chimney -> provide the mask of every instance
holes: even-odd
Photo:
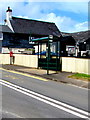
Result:
[[[6,9],[6,19],[4,21],[5,23],[3,24],[7,25],[14,33],[14,31],[11,24],[10,20],[12,19],[12,8],[11,10],[9,6],[7,11]]]
[[[9,6],[7,11],[6,9],[6,19],[7,21],[12,19],[12,8],[11,10]]]

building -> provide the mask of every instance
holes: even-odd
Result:
[[[0,26],[0,33],[2,46],[2,51],[4,52],[8,51],[8,48],[13,48],[13,51],[16,53],[25,53],[25,51],[31,48],[33,48],[33,45],[36,49],[36,53],[38,51],[37,48],[37,44],[35,47],[33,44],[32,39],[39,38],[47,37],[51,35],[58,38],[58,41],[60,41],[60,45],[59,45],[58,49],[61,49],[61,53],[59,53],[63,56],[71,55],[70,51],[72,51],[74,49],[75,52],[75,41],[71,35],[68,36],[66,35],[61,34],[61,33],[58,28],[55,24],[56,23],[40,21],[37,20],[27,19],[15,17],[12,16],[12,11],[10,7],[9,6],[6,12],[6,15],[5,24]],[[56,51],[56,45],[53,41],[51,51],[54,52]],[[46,46],[44,43],[42,46],[42,51],[44,51],[46,50]],[[67,53],[68,51],[69,49],[69,53]],[[74,52],[73,55],[75,54]]]
[[[76,56],[76,42],[74,38],[70,35],[62,34],[61,40],[60,43],[61,54],[60,52],[61,56]]]
[[[5,24],[0,26],[0,36],[2,36],[2,46],[4,49],[5,52],[5,49],[10,48],[14,48],[14,51],[16,47],[17,48],[19,52],[22,47],[24,49],[29,48],[33,48],[33,43],[32,45],[31,39],[35,38],[39,38],[44,37],[51,35],[60,37],[61,35],[61,33],[55,24],[55,23],[40,21],[30,19],[26,19],[15,17],[12,16],[12,11],[9,6],[7,12],[6,10],[6,15]]]
[[[90,56],[90,30],[87,31],[84,31],[72,33],[60,33],[64,36],[72,36],[76,42],[76,45],[77,51],[76,51],[78,55],[79,57],[82,56],[84,57],[87,56],[85,57]],[[80,54],[78,54],[78,53],[79,53]]]
[[[72,35],[76,41],[76,43],[79,48],[79,56],[88,57],[90,56],[90,30],[86,31],[79,32],[73,33],[72,34]]]

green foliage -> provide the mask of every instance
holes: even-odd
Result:
[[[90,81],[90,75],[80,73],[76,73],[76,74],[69,76],[69,78],[80,79]]]
[[[35,49],[34,49],[28,48],[30,49],[25,49],[25,51],[35,51]]]

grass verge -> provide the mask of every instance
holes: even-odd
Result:
[[[74,74],[70,76],[67,77],[69,78],[78,79],[86,81],[90,81],[90,75],[78,73]]]

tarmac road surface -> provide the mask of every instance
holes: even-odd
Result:
[[[2,88],[2,116],[8,118],[83,118],[84,116],[87,117],[88,110],[89,112],[88,105],[88,91],[89,90],[80,88],[73,86],[67,85],[52,81],[51,81],[37,77],[31,76],[26,74],[15,72],[4,70],[2,70],[2,76],[0,80],[1,80]],[[2,80],[4,81],[2,84]],[[64,103],[64,107],[63,105]]]

